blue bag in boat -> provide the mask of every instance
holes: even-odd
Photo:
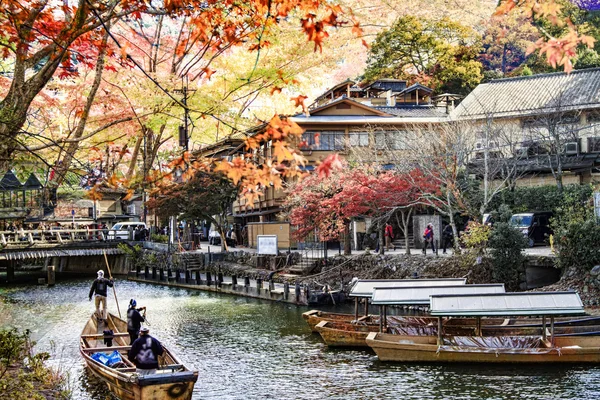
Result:
[[[99,353],[93,353],[90,357],[94,360],[104,365],[108,365],[109,358],[108,355],[105,354],[101,352],[97,352]]]
[[[123,362],[122,358],[119,352],[115,350],[108,356],[108,366],[112,366],[118,363],[119,363]]]
[[[102,352],[94,353],[90,356],[93,359],[107,366],[112,366],[118,363],[123,362],[122,358],[119,352],[115,350],[110,354],[108,355]]]

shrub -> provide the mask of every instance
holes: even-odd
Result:
[[[168,235],[156,234],[151,234],[151,241],[159,243],[168,243]]]
[[[572,201],[559,209],[557,216],[552,221],[552,225],[554,232],[554,238],[557,254],[557,265],[564,270],[573,267],[581,271],[588,271],[596,265],[600,264],[600,248],[597,243],[600,243],[600,225],[597,224],[593,206],[590,202],[580,202]]]
[[[523,250],[527,245],[527,241],[521,232],[513,228],[506,222],[498,222],[494,226],[489,238],[488,245],[490,248],[490,254],[492,258],[492,276],[494,281],[504,283],[507,290],[513,291],[519,289],[520,275],[523,269],[525,258],[523,254]]]
[[[589,185],[565,185],[561,193],[556,186],[552,185],[547,186],[531,187],[518,187],[511,191],[503,191],[500,195],[495,197],[493,202],[488,209],[493,210],[497,210],[501,204],[505,204],[512,208],[515,213],[534,211],[552,211],[557,212],[559,207],[568,203],[579,203],[587,201],[590,197],[592,192],[592,187]]]
[[[30,331],[19,332],[15,329],[10,330],[0,330],[0,398],[5,399],[23,400],[53,398],[58,400],[70,398],[70,392],[66,389],[67,381],[66,376],[45,366],[45,362],[51,356],[47,353],[32,354],[32,348],[34,344],[29,338]]]

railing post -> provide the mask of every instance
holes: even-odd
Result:
[[[55,284],[55,266],[51,265],[47,267],[47,285],[50,286],[54,286]]]
[[[295,285],[295,300],[298,304],[300,302],[301,290],[301,288],[299,282],[296,282]]]
[[[207,286],[211,286],[212,284],[212,279],[211,274],[208,270],[206,273],[206,276]]]
[[[289,284],[290,283],[286,282],[284,284],[284,299],[287,300],[288,300],[289,294]]]
[[[236,275],[232,275],[232,287],[235,289],[238,283],[237,281],[237,277]]]
[[[244,277],[244,283],[245,291],[247,292],[249,291],[250,283],[250,278],[248,277]]]

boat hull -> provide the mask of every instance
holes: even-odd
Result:
[[[114,342],[114,349],[120,352],[127,366],[122,368],[115,368],[109,367],[91,358],[91,354],[96,348],[101,352],[111,352],[113,347],[99,347],[98,343],[101,339],[97,338],[99,329],[95,319],[91,318],[86,325],[82,334],[80,342],[80,352],[87,366],[93,375],[105,382],[111,392],[121,400],[165,400],[170,399],[188,400],[192,398],[193,389],[198,377],[198,372],[187,370],[179,362],[168,349],[164,348],[165,352],[161,358],[163,364],[169,364],[169,367],[159,369],[158,373],[150,375],[139,375],[135,373],[135,367],[127,359],[126,353],[129,346],[129,337],[126,332],[126,322],[110,314],[109,324],[105,329],[111,329],[115,334]]]
[[[491,348],[438,346],[435,337],[405,337],[387,334],[371,333],[366,339],[366,343],[373,349],[381,361],[406,362],[433,362],[456,363],[600,363],[600,338],[595,337],[567,338],[556,338],[554,347],[527,349],[495,349]]]
[[[361,348],[368,347],[366,343],[366,339],[369,333],[378,331],[378,326],[370,325],[356,325],[345,323],[334,323],[330,321],[322,321],[315,326],[315,330],[319,333],[326,345],[332,347],[357,347]]]

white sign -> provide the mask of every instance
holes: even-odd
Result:
[[[270,255],[278,255],[278,243],[276,235],[257,235],[257,254]]]

